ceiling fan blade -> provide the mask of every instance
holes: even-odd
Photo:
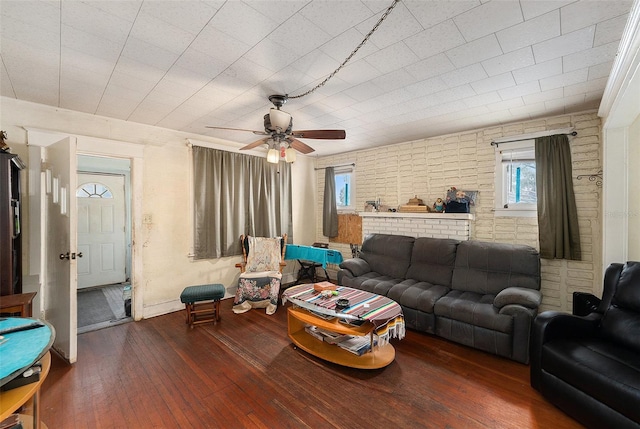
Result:
[[[296,130],[292,131],[291,135],[297,138],[325,139],[346,139],[346,134],[345,130]]]
[[[247,150],[252,149],[266,143],[271,137],[266,137],[259,140],[253,142],[239,149],[242,150]]]
[[[287,139],[289,142],[291,147],[301,153],[306,154],[316,151],[313,148],[298,140],[294,138],[289,138]]]
[[[224,130],[238,131],[251,132],[257,135],[269,135],[271,134],[264,131],[259,131],[243,129],[233,128],[224,127],[206,126],[206,128]]]

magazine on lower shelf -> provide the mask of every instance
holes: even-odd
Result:
[[[371,349],[371,340],[370,336],[351,336],[350,338],[340,341],[337,345],[343,349],[357,355],[361,355],[367,352]],[[374,346],[377,345],[377,336],[374,335]]]

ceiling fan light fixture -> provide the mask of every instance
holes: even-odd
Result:
[[[279,109],[271,108],[270,110],[269,117],[270,123],[272,128],[280,133],[284,132],[288,129],[291,122],[291,115]]]
[[[279,155],[279,151],[277,150],[273,147],[272,147],[268,150],[267,155],[267,162],[277,164],[279,161],[280,156]]]
[[[285,159],[287,163],[291,163],[295,162],[296,158],[296,152],[294,148],[288,147],[285,152]]]

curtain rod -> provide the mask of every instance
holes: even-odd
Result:
[[[331,167],[340,167],[351,166],[355,167],[357,165],[354,163],[348,163],[350,164],[345,164],[329,166],[325,167],[317,167],[313,169],[315,170],[322,170]]]
[[[491,142],[491,146],[499,146],[499,144],[514,142],[529,140],[531,140],[536,138],[538,137],[530,137],[528,138],[524,138],[518,139],[508,140],[497,142],[493,141]],[[558,133],[567,135],[576,136],[578,132],[575,131],[568,133]]]

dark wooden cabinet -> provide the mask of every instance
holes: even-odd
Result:
[[[22,242],[21,193],[20,172],[25,166],[17,155],[4,152],[0,152],[0,295],[22,294]]]

